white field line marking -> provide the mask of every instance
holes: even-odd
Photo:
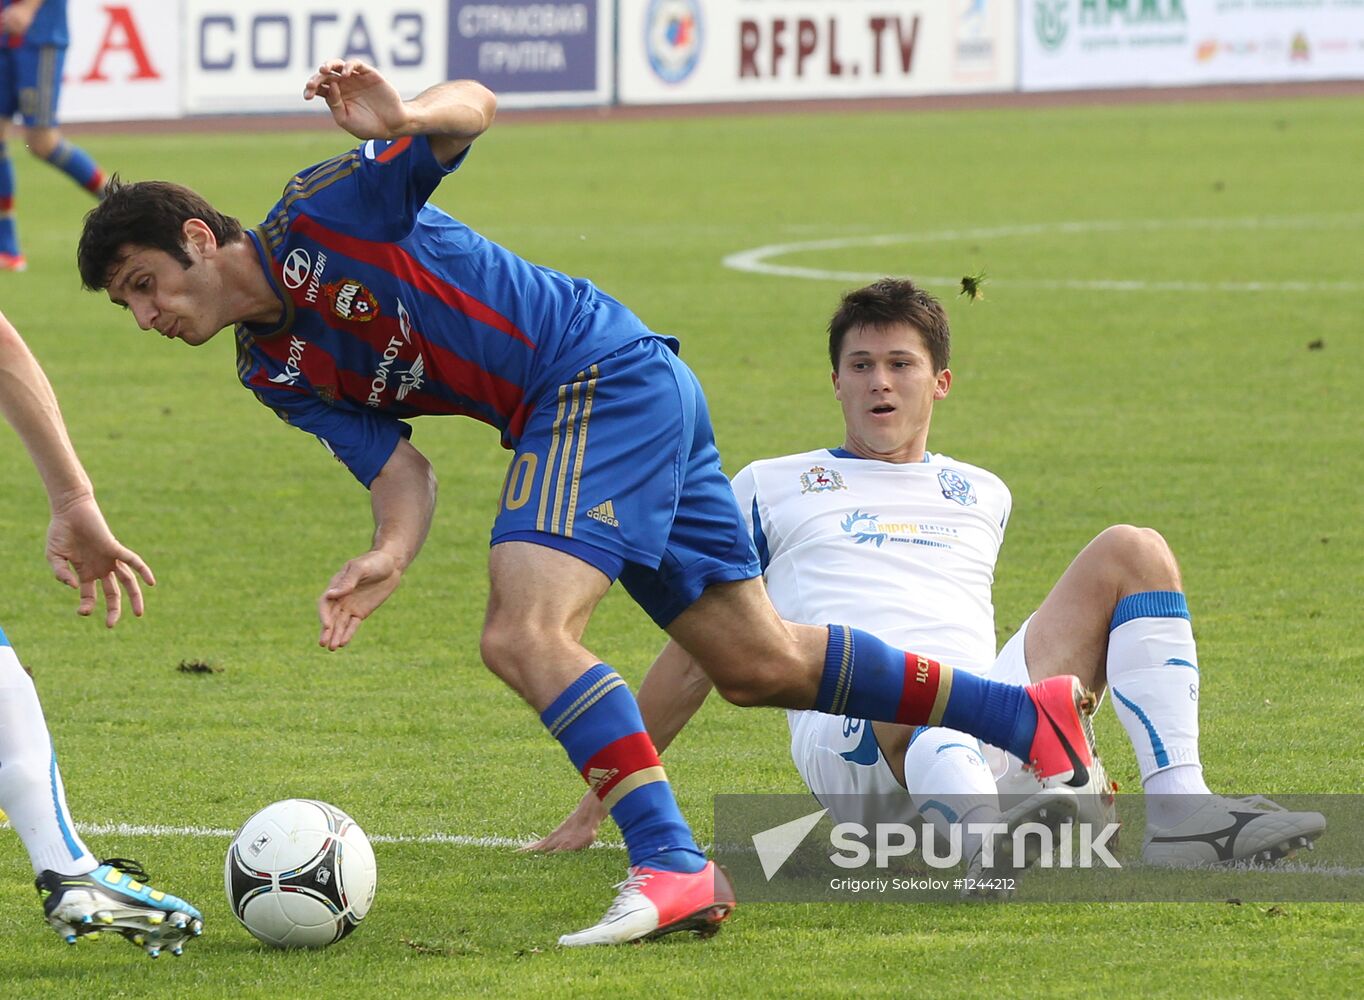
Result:
[[[81,834],[141,837],[180,837],[229,839],[237,833],[234,829],[193,826],[180,827],[156,824],[151,825],[118,823],[77,823],[77,829]],[[496,836],[474,836],[439,833],[389,835],[366,833],[370,842],[385,844],[442,844],[462,847],[521,848],[533,843],[538,837],[513,838]],[[1364,868],[1354,868],[1336,865],[1314,865],[1298,860],[1277,863],[1271,871],[1275,873],[1310,874],[1350,877],[1364,877]],[[624,843],[598,841],[592,843],[591,848],[624,851]],[[9,822],[0,823],[0,829],[11,829]],[[708,854],[713,845],[700,845]]]
[[[849,236],[818,240],[770,244],[730,254],[721,260],[724,267],[739,271],[784,277],[864,283],[884,276],[884,272],[862,272],[803,267],[773,263],[772,258],[817,251],[968,240],[1003,239],[1038,235],[1170,231],[1180,230],[1237,231],[1304,229],[1357,228],[1364,224],[1364,213],[1348,213],[1337,215],[1305,215],[1273,217],[1071,221],[943,230],[926,232]],[[1211,292],[1352,292],[1364,290],[1364,283],[1349,281],[1164,281],[1133,279],[1026,279],[990,278],[989,285],[1057,290]],[[959,278],[915,275],[920,284],[956,286]]]
[[[236,829],[191,826],[180,827],[155,824],[151,825],[118,823],[76,823],[77,831],[83,835],[108,835],[138,837],[180,837],[229,839],[236,834]],[[539,837],[514,838],[491,836],[477,836],[441,833],[385,835],[366,832],[370,842],[390,844],[444,844],[467,847],[520,848],[535,842]],[[625,850],[622,843],[596,841],[590,846],[594,848]],[[0,829],[10,829],[9,823],[0,823]]]

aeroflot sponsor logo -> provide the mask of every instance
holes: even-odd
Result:
[[[395,362],[404,341],[397,337],[391,337],[385,349],[380,362],[371,381],[370,392],[366,402],[368,406],[377,407],[382,401],[382,397],[388,386]],[[424,359],[419,355],[412,363],[408,371],[399,373],[400,383],[396,391],[396,399],[403,400],[412,391],[421,389],[425,379]]]
[[[307,344],[297,337],[291,337],[289,347],[288,354],[283,371],[269,379],[270,383],[293,386],[301,375],[301,361]]]
[[[409,371],[401,374],[401,381],[396,393],[396,398],[401,401],[413,390],[420,390],[424,380],[424,359],[419,355],[413,363]]]

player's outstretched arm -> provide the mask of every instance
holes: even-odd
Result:
[[[324,63],[308,80],[303,93],[306,101],[322,96],[338,125],[358,138],[386,140],[415,135],[428,135],[434,155],[441,162],[448,165],[491,125],[496,111],[496,97],[485,86],[473,81],[453,81],[435,85],[406,102],[377,69],[357,60],[333,60]]]
[[[53,390],[37,361],[12,324],[0,314],[0,412],[16,430],[32,458],[47,491],[51,512],[46,554],[56,579],[80,591],[79,614],[88,616],[95,607],[97,582],[104,592],[107,627],[113,627],[120,617],[122,592],[126,591],[135,615],[141,616],[145,607],[137,576],[152,585],[155,581],[152,572],[139,555],[119,542],[112,534],[95,499],[91,483],[72,446]]]
[[[660,653],[643,680],[637,698],[647,731],[658,752],[662,753],[701,706],[712,689],[712,682],[687,652],[671,640]],[[589,790],[570,814],[549,835],[527,846],[522,850],[548,853],[579,850],[591,846],[607,813],[593,791]]]
[[[418,554],[429,531],[436,500],[436,477],[427,459],[404,438],[370,486],[372,508],[376,527],[371,550],[351,560],[332,578],[318,605],[321,630],[318,643],[332,652],[348,644],[362,621],[381,605],[400,583],[403,572]]]

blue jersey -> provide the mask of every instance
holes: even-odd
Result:
[[[21,45],[66,47],[69,43],[67,20],[67,0],[44,0],[34,17],[27,32],[22,35],[13,35],[6,33],[0,33],[0,46],[15,48]],[[13,4],[16,0],[0,0],[0,8],[7,7]]]
[[[465,414],[497,427],[507,448],[515,446],[531,412],[574,374],[630,344],[656,336],[624,306],[586,281],[532,264],[488,240],[426,201],[440,182],[464,157],[448,168],[437,161],[425,136],[386,142],[376,140],[296,174],[263,224],[248,235],[284,308],[279,325],[238,325],[238,372],[242,382],[283,419],[315,435],[368,487],[409,429],[402,418],[435,414]]]

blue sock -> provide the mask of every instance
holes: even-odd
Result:
[[[13,215],[13,209],[15,189],[15,174],[13,164],[9,157],[6,144],[0,141],[0,252],[15,255],[20,254],[16,222]]]
[[[680,812],[653,745],[646,732],[638,706],[626,683],[605,664],[596,664],[574,682],[541,714],[541,721],[564,747],[577,769],[610,812],[625,838],[631,866],[646,864],[652,868],[680,872],[698,872],[707,864]]]
[[[968,733],[1027,760],[1038,721],[1036,710],[1024,687],[992,681],[892,647],[867,632],[835,624],[830,627],[824,670],[814,708],[825,713],[909,725],[940,725]]]
[[[45,160],[68,175],[78,184],[97,196],[101,196],[104,183],[104,173],[90,156],[82,149],[72,144],[63,138]]]

